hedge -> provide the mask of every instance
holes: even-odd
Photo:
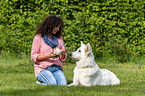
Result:
[[[10,52],[17,54],[21,52],[28,54],[30,53],[35,31],[38,26],[45,17],[51,14],[55,14],[63,18],[65,25],[63,36],[66,48],[70,51],[72,51],[80,46],[80,41],[83,41],[85,43],[90,43],[92,47],[94,55],[97,57],[101,57],[108,53],[117,56],[118,60],[123,61],[127,60],[131,56],[143,55],[145,52],[145,22],[144,18],[145,14],[145,0],[72,0],[74,1],[68,0],[27,0],[29,1],[23,0],[0,0],[0,31],[1,31],[0,38],[1,39],[0,46],[0,51],[4,50]]]

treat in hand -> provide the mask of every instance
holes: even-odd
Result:
[[[62,53],[60,49],[56,48],[55,50],[54,48],[53,54],[58,56]]]

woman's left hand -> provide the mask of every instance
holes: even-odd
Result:
[[[66,53],[67,51],[67,49],[61,49],[62,54],[63,53]]]
[[[65,54],[67,51],[67,49],[61,49],[61,53],[62,51],[61,55],[61,59],[64,59],[65,58]]]

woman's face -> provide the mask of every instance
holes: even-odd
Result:
[[[52,34],[56,34],[58,32],[61,25],[56,26],[58,27],[53,28],[52,33]]]

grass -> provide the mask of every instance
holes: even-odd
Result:
[[[132,62],[128,63],[110,63],[114,61],[107,61],[105,64],[103,60],[102,61],[96,60],[96,62],[99,66],[100,68],[104,69],[108,69],[115,73],[120,80],[121,84],[113,86],[93,86],[89,87],[81,86],[58,86],[60,85],[54,86],[47,86],[39,85],[35,83],[36,81],[34,74],[33,63],[28,57],[24,56],[20,58],[12,58],[11,56],[7,55],[1,55],[0,60],[0,75],[1,79],[0,80],[0,96],[99,96],[144,96],[145,94],[145,68],[145,64],[137,64]],[[68,83],[72,83],[73,75],[73,70],[75,66],[75,64],[66,63],[64,66],[64,72]]]

